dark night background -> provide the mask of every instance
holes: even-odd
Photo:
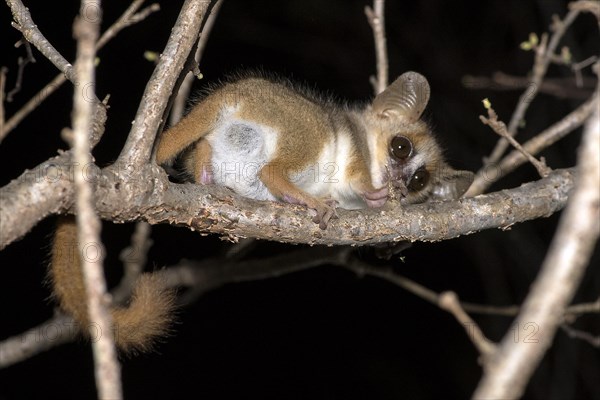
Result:
[[[327,266],[274,279],[226,286],[208,294],[180,312],[176,333],[151,354],[122,360],[126,399],[177,398],[189,393],[204,399],[257,397],[285,399],[458,399],[470,397],[481,376],[477,353],[460,325],[447,313],[383,280],[358,277],[342,269]],[[566,15],[566,0],[449,2],[440,0],[409,2],[388,0],[386,16],[391,79],[410,69],[428,77],[433,93],[426,115],[447,151],[452,166],[476,171],[498,138],[477,119],[484,112],[480,100],[488,96],[502,119],[508,122],[520,91],[466,90],[460,83],[465,74],[490,76],[495,70],[525,77],[532,65],[533,55],[518,48],[531,32],[546,32],[552,14]],[[196,83],[196,88],[244,68],[259,68],[292,78],[351,101],[367,101],[373,92],[368,77],[375,72],[373,37],[363,11],[367,1],[259,1],[225,0],[201,64],[204,80]],[[398,272],[436,291],[453,290],[465,301],[499,305],[519,304],[523,300],[540,267],[560,215],[545,219],[519,224],[506,231],[492,230],[440,243],[416,243],[395,266]],[[144,50],[162,51],[181,2],[162,1],[162,11],[123,31],[99,53],[97,96],[111,95],[106,133],[94,152],[98,164],[107,165],[119,155],[153,65],[143,58]],[[0,255],[3,274],[0,283],[0,339],[15,335],[52,317],[53,307],[44,280],[54,216],[39,223],[25,238],[8,246]],[[0,372],[0,399],[51,398],[94,398],[95,390],[90,346],[81,342],[58,347]],[[67,147],[60,139],[60,129],[70,125],[72,87],[67,83],[5,139],[0,147],[1,186]],[[587,343],[570,339],[561,330],[528,387],[525,399],[600,399],[600,352]],[[199,259],[223,253],[229,245],[216,236],[202,237],[196,233],[163,225],[154,227],[148,268],[174,264],[182,258]],[[75,59],[71,28],[79,3],[30,1],[26,4],[39,28],[68,60]],[[574,109],[582,100],[560,100],[541,94],[531,106],[520,138],[522,142]],[[583,14],[563,39],[577,61],[596,54],[600,44],[594,18]],[[26,67],[23,88],[12,103],[5,105],[8,117],[58,73],[50,63],[34,49],[37,63]],[[106,264],[111,284],[119,282],[118,252],[128,244],[133,225],[103,224],[103,238],[108,250]],[[17,57],[25,52],[12,46],[21,37],[11,26],[7,6],[1,5],[2,65],[9,68],[7,89],[14,87]],[[572,167],[581,134],[579,130],[543,153],[551,167]],[[594,301],[600,292],[599,254],[597,250],[575,301]],[[512,324],[510,318],[474,316],[489,338],[498,341]],[[533,167],[526,165],[491,189],[510,188],[537,178]],[[105,2],[104,29],[127,7],[119,2]],[[289,250],[289,246],[262,242],[250,256],[257,257]],[[574,326],[600,335],[599,315],[581,317]],[[569,69],[550,67],[549,77],[571,77]],[[373,253],[364,248],[359,256],[371,262]],[[529,333],[516,326],[518,341]]]

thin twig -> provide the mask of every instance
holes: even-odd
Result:
[[[253,281],[278,277],[292,273],[309,269],[324,265],[342,265],[348,262],[349,257],[353,250],[349,247],[327,247],[322,246],[296,250],[266,258],[245,260],[217,258],[195,262],[184,260],[179,264],[161,271],[170,287],[181,286],[191,288],[181,296],[180,301],[184,304],[189,304],[205,293],[227,284]]]
[[[225,252],[224,257],[233,260],[240,260],[252,251],[256,246],[257,240],[253,238],[241,238]]]
[[[486,125],[490,126],[494,132],[504,138],[524,156],[536,169],[542,178],[546,177],[552,171],[545,163],[544,159],[538,160],[534,157],[515,140],[509,133],[506,126],[502,121],[498,120],[498,117],[495,111],[491,106],[487,106],[488,117],[480,116],[480,120]]]
[[[120,253],[120,259],[124,266],[124,274],[118,286],[112,291],[113,303],[120,304],[130,297],[131,292],[136,282],[143,271],[147,261],[147,254],[154,241],[150,240],[151,226],[145,222],[141,221],[136,223],[135,227],[135,231],[132,236],[130,245]]]
[[[559,226],[543,264],[539,275],[536,279],[516,321],[517,326],[534,321],[538,334],[538,343],[535,347],[527,343],[515,342],[511,333],[507,334],[501,343],[499,349],[490,361],[490,368],[486,371],[474,395],[475,399],[504,398],[518,398],[522,396],[526,385],[545,352],[550,346],[567,307],[579,285],[597,240],[600,234],[600,208],[600,150],[597,145],[600,141],[600,110],[596,109],[593,115],[586,123],[578,157],[578,179],[573,193],[565,210],[562,215]]]
[[[42,102],[59,88],[63,83],[67,81],[67,75],[61,73],[54,78],[29,100],[23,107],[10,117],[5,126],[0,129],[0,142],[11,131],[30,113],[39,106]],[[142,20],[151,13],[157,10],[157,6],[153,4],[138,13],[135,13],[145,0],[135,0],[127,9],[104,33],[97,43],[96,50],[99,50],[113,38],[123,29]]]
[[[101,49],[121,31],[126,28],[142,21],[151,14],[160,10],[160,5],[156,3],[152,4],[138,12],[138,10],[146,0],[134,0],[118,19],[105,31],[97,42],[96,47],[97,51]]]
[[[595,16],[598,21],[600,27],[600,3],[596,0],[580,0],[578,1],[572,2],[568,4],[569,9],[574,10],[576,9],[580,11],[589,12]]]
[[[0,369],[10,366],[53,348],[73,341],[78,337],[78,326],[71,317],[64,314],[58,314],[49,320],[41,324],[18,335],[0,341]]]
[[[5,67],[0,67],[0,144],[2,140],[2,132],[4,131],[5,121],[5,110],[4,106],[5,100],[5,92],[6,76],[8,69]]]
[[[85,177],[85,168],[92,164],[90,138],[94,107],[93,103],[79,91],[75,89],[73,113],[73,158],[75,162],[74,179],[77,215],[78,239],[80,246],[83,275],[86,289],[89,318],[91,337],[97,328],[103,333],[92,344],[94,358],[96,383],[99,399],[122,399],[120,366],[117,357],[112,328],[112,321],[108,308],[110,301],[106,293],[106,284],[103,271],[103,250],[99,251],[94,261],[85,253],[86,247],[93,243],[97,250],[102,247],[100,237],[100,221],[94,209],[94,196],[91,184]],[[93,93],[95,86],[95,68],[94,64],[96,44],[99,34],[101,11],[100,1],[95,0],[81,0],[81,13],[74,23],[74,36],[77,41],[77,56],[75,66],[76,75],[80,83],[79,88],[90,88]],[[90,11],[94,12],[93,17],[88,16]]]
[[[376,57],[377,77],[371,77],[371,81],[376,95],[384,91],[388,84],[388,61],[386,40],[385,27],[385,0],[374,0],[372,9],[370,6],[365,6],[365,12],[368,21],[373,31],[375,45]]]
[[[441,309],[445,310],[452,314],[464,328],[469,338],[478,350],[483,359],[484,366],[486,361],[496,350],[496,345],[485,336],[478,325],[465,311],[460,302],[455,292],[447,291],[440,294],[438,305]]]
[[[6,98],[7,102],[13,102],[13,96],[18,93],[21,89],[22,85],[24,71],[25,67],[30,63],[35,63],[36,61],[33,55],[31,48],[30,43],[25,40],[22,40],[18,42],[24,45],[26,52],[26,58],[20,57],[18,59],[18,68],[17,77],[14,88],[8,93]]]
[[[42,102],[59,88],[66,80],[65,75],[63,74],[59,74],[28,101],[17,112],[13,114],[2,128],[0,128],[0,142],[30,113],[39,106]]]
[[[572,77],[562,78],[546,78],[538,89],[540,93],[545,93],[558,98],[565,98],[586,100],[591,96],[596,85],[596,79],[587,76],[580,79],[573,79]],[[501,72],[494,72],[491,77],[466,75],[461,79],[464,87],[475,90],[484,89],[499,91],[506,90],[514,90],[528,88],[531,83],[530,78],[511,75]]]
[[[535,60],[532,72],[531,84],[520,96],[519,101],[508,125],[508,131],[510,135],[514,137],[517,131],[518,126],[524,118],[527,110],[530,104],[537,94],[539,89],[555,51],[562,37],[568,28],[576,18],[580,11],[571,9],[561,22],[555,25],[555,29],[549,42],[547,42],[547,34],[542,35],[541,43],[536,48],[536,53]],[[490,156],[485,160],[483,169],[497,162],[502,156],[506,150],[509,144],[505,138],[501,138],[497,143]]]
[[[171,94],[193,46],[196,42],[203,23],[205,14],[210,6],[210,2],[203,0],[186,0],[181,9],[179,16],[157,66],[148,82],[126,142],[119,156],[118,160],[127,171],[134,173],[150,162],[153,145]]]
[[[67,79],[74,80],[73,71],[73,67],[52,45],[39,30],[33,20],[29,12],[28,8],[24,6],[20,0],[6,0],[11,10],[14,21],[12,24],[13,27],[21,32],[26,40],[33,45],[49,60],[62,72],[66,75]]]
[[[591,56],[584,60],[571,65],[571,68],[575,75],[576,83],[578,87],[582,87],[584,84],[584,79],[582,75],[581,70],[597,62],[598,60],[598,56]]]
[[[392,269],[379,267],[374,266],[354,260],[341,266],[351,270],[360,275],[368,275],[377,277],[390,282],[434,305],[438,305],[440,301],[440,294],[404,276],[395,273]],[[474,314],[501,316],[509,317],[518,315],[520,309],[520,305],[500,306],[485,305],[461,301],[459,305],[467,312]],[[567,308],[565,314],[565,318],[570,315],[576,316],[581,314],[598,312],[600,305],[600,300],[592,303],[584,303],[573,305]]]
[[[588,332],[580,330],[573,328],[567,324],[561,324],[560,327],[570,338],[579,339],[584,341],[588,343],[593,347],[600,348],[600,335],[594,335]]]
[[[556,123],[538,134],[521,146],[530,154],[535,155],[539,153],[581,126],[599,106],[599,100],[598,87],[596,87],[595,94],[590,99]],[[488,187],[526,162],[527,158],[520,152],[515,150],[502,159],[498,164],[489,166],[485,169],[481,170],[477,173],[473,182],[465,195],[467,197],[475,196],[484,192]]]
[[[460,302],[454,292],[446,292],[438,293],[394,272],[389,268],[376,267],[354,259],[339,266],[349,269],[360,275],[372,275],[395,284],[413,294],[453,314],[464,328],[468,336],[480,352],[484,366],[496,350],[496,345],[485,337],[478,326],[466,312],[504,316],[515,316],[521,310],[519,306],[498,307],[464,302]],[[567,308],[565,315],[574,315],[597,311],[600,306],[600,298],[597,302],[574,305]]]
[[[440,300],[440,294],[404,276],[395,273],[392,269],[373,266],[356,260],[354,260],[341,266],[351,270],[360,276],[367,275],[374,276],[392,283],[424,300],[434,305],[439,306]],[[507,306],[503,307],[477,304],[466,302],[460,302],[461,306],[465,311],[477,314],[483,314],[503,316],[512,316],[517,315],[520,306]]]
[[[587,303],[583,303],[571,306],[567,310],[567,315],[574,315],[588,313],[600,313],[600,296],[595,302]]]
[[[182,117],[185,110],[185,106],[191,90],[194,80],[198,77],[191,71],[187,73],[181,85],[174,101],[169,120],[171,126],[175,125]],[[200,38],[194,58],[197,65],[199,65],[211,32],[222,4],[224,0],[217,0],[208,17],[200,35]]]

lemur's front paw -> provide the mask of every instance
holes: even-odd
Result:
[[[339,218],[336,212],[336,208],[338,203],[336,200],[325,200],[317,204],[315,208],[317,215],[313,218],[313,222],[319,224],[319,229],[325,230],[327,227],[330,219],[335,218]]]

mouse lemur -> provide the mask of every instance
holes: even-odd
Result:
[[[406,72],[368,105],[352,107],[338,105],[309,91],[259,77],[249,77],[227,83],[215,89],[195,106],[185,118],[161,135],[156,152],[157,161],[163,165],[183,152],[185,171],[199,184],[217,184],[228,186],[241,195],[260,200],[276,200],[302,204],[316,211],[315,220],[323,230],[335,214],[336,205],[350,209],[384,206],[391,199],[402,204],[420,202],[430,199],[456,199],[466,191],[474,178],[471,172],[454,170],[447,165],[429,127],[420,118],[429,98],[430,90],[426,79],[418,73]],[[125,352],[132,353],[150,350],[155,342],[168,334],[174,307],[174,293],[160,273],[142,274],[135,284],[127,307],[119,306],[111,308],[117,346]],[[56,297],[62,309],[72,316],[85,333],[90,323],[87,313],[85,289],[78,258],[65,249],[77,243],[77,227],[73,219],[61,218],[56,231],[50,273]]]
[[[223,84],[200,101],[180,122],[163,133],[158,142],[156,157],[158,164],[166,164],[182,152],[186,172],[199,184],[217,184],[229,187],[240,195],[259,200],[276,200],[305,205],[317,212],[314,221],[324,230],[335,213],[335,207],[354,209],[383,206],[391,196],[399,198],[400,204],[422,202],[428,199],[457,199],[467,190],[474,178],[471,172],[454,170],[444,162],[441,150],[427,124],[419,119],[429,100],[430,90],[427,80],[417,72],[405,72],[367,106],[342,106],[291,84],[258,77],[247,77]]]

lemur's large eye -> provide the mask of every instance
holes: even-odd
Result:
[[[413,148],[411,141],[407,137],[398,135],[394,137],[391,141],[390,147],[390,151],[393,156],[400,161],[407,159],[411,155]]]
[[[425,168],[421,168],[416,171],[411,180],[407,186],[409,190],[414,192],[422,190],[427,184],[429,180],[430,176],[429,172]]]

